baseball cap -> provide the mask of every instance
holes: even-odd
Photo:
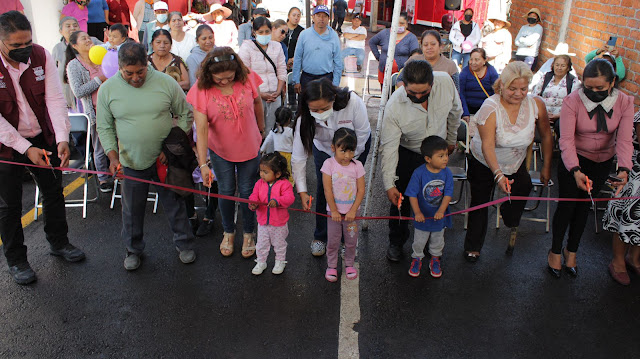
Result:
[[[252,11],[252,14],[255,15],[262,15],[268,17],[270,17],[267,9],[262,7],[258,7]]]
[[[168,12],[168,7],[167,3],[162,1],[157,1],[159,2],[154,3],[153,8],[154,11],[161,10],[167,10]]]
[[[329,15],[330,15],[329,9],[324,5],[319,5],[314,8],[313,15],[317,14],[321,12],[326,14]]]

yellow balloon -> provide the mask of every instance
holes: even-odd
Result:
[[[107,53],[107,51],[104,47],[96,45],[91,47],[89,51],[89,57],[92,62],[97,65],[101,65],[104,57]]]

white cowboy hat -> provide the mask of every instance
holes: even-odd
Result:
[[[512,25],[511,24],[508,20],[507,22],[507,18],[505,14],[496,14],[491,16],[490,17],[489,15],[488,20],[498,20],[504,22],[505,24],[503,28],[508,28]]]
[[[215,20],[214,16],[213,18],[213,13],[216,11],[222,11],[223,13],[223,18],[227,18],[232,15],[232,11],[226,7],[225,7],[220,4],[212,4],[210,8],[210,12],[207,13],[202,16],[204,20],[211,22]]]
[[[573,53],[569,53],[569,48],[567,43],[566,43],[561,42],[556,45],[555,50],[549,49],[547,49],[551,54],[555,56],[562,55],[574,56],[577,54]]]

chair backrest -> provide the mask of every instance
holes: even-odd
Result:
[[[391,83],[390,94],[391,94],[395,91],[398,80],[399,74],[399,72],[395,72],[397,73],[393,73],[391,77]]]
[[[469,144],[470,140],[469,136],[468,125],[466,121],[462,120],[460,120],[460,124],[457,131],[457,141],[464,145],[465,150],[465,154],[469,152]]]
[[[79,113],[70,113],[68,114],[71,127],[71,132],[87,132],[90,125],[89,117],[85,114]]]

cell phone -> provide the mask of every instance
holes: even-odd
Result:
[[[616,45],[617,39],[617,37],[616,36],[611,36],[606,44],[610,52]]]
[[[610,175],[609,174],[607,182],[608,181],[609,182],[615,183],[616,182],[621,182],[624,181],[620,178],[616,176]]]

